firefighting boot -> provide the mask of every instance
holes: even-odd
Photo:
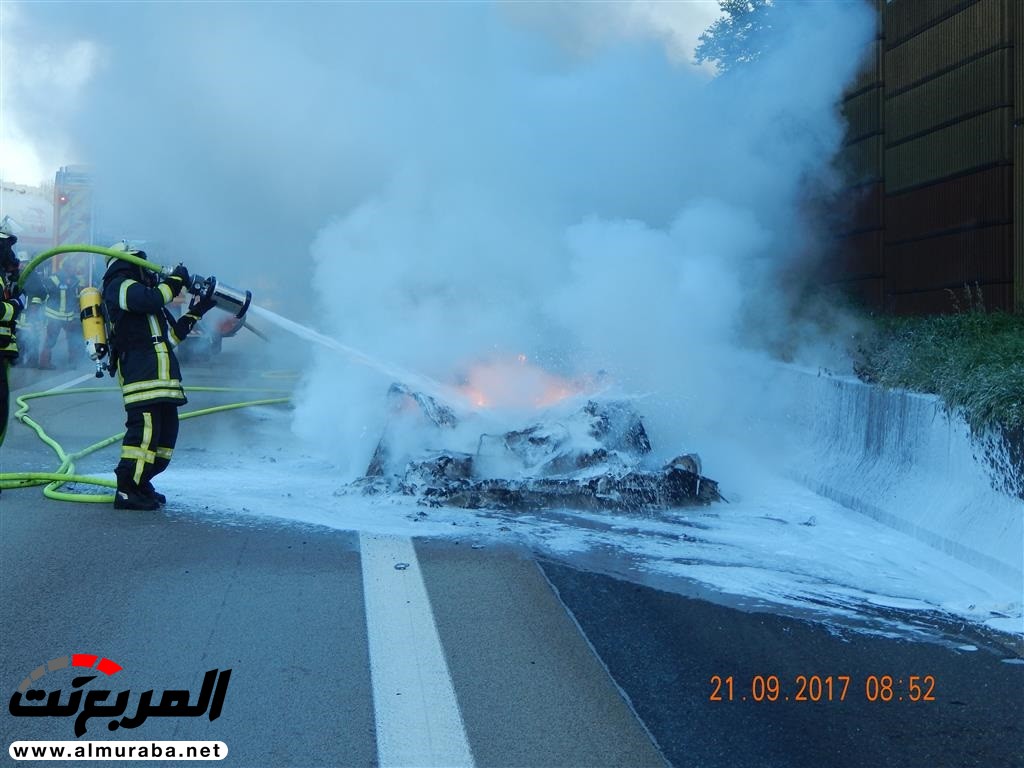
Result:
[[[40,351],[38,368],[41,370],[54,370],[55,366],[51,362],[51,350],[45,348]]]
[[[153,499],[160,505],[164,505],[166,502],[166,496],[163,494],[157,491],[149,480],[143,480],[138,486],[140,494],[145,497]]]
[[[159,508],[159,504],[155,499],[144,494],[139,486],[132,481],[130,477],[119,471],[117,471],[117,486],[114,496],[114,509],[142,511],[153,511]]]

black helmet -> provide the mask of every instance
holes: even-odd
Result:
[[[19,262],[14,252],[13,248],[18,239],[17,236],[9,232],[4,228],[0,227],[0,268],[6,271],[11,271],[18,268]]]

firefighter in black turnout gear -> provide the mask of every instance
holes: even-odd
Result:
[[[0,445],[4,443],[9,415],[9,368],[19,356],[16,335],[16,319],[25,306],[25,298],[18,285],[19,262],[13,250],[13,245],[18,241],[16,236],[0,228]]]
[[[178,435],[178,408],[186,402],[178,361],[172,348],[183,340],[199,320],[215,303],[207,297],[194,297],[187,313],[176,319],[165,307],[189,284],[189,273],[181,263],[162,281],[157,273],[120,259],[110,258],[103,282],[104,313],[113,328],[110,335],[111,364],[116,366],[127,416],[120,461],[115,470],[117,480],[114,507],[119,509],[154,510],[167,499],[152,486],[152,478],[168,467]],[[145,259],[145,252],[131,250],[122,242],[111,247]]]
[[[68,365],[72,367],[78,362],[80,356],[81,334],[78,297],[83,286],[69,261],[65,259],[57,270],[41,283],[45,292],[44,314],[45,318],[45,336],[39,357],[39,369],[53,370],[52,352],[62,331],[65,336]]]

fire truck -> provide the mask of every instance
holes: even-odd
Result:
[[[53,245],[74,244],[94,244],[95,211],[91,172],[84,166],[64,166],[57,171],[54,184],[53,227]],[[74,254],[58,256],[53,267],[57,267],[65,259],[73,260],[89,284],[95,284],[94,279],[101,275],[102,264],[95,264],[96,260],[90,256]]]
[[[53,228],[54,244],[75,243],[92,244],[94,220],[92,184],[91,175],[85,166],[65,166],[58,170],[55,177],[54,194],[54,224]]]

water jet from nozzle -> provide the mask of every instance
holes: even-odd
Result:
[[[197,275],[193,275],[189,290],[193,295],[211,299],[214,301],[216,307],[228,312],[238,319],[242,319],[248,310],[252,300],[252,291],[236,289],[221,282],[214,276],[204,277]]]

